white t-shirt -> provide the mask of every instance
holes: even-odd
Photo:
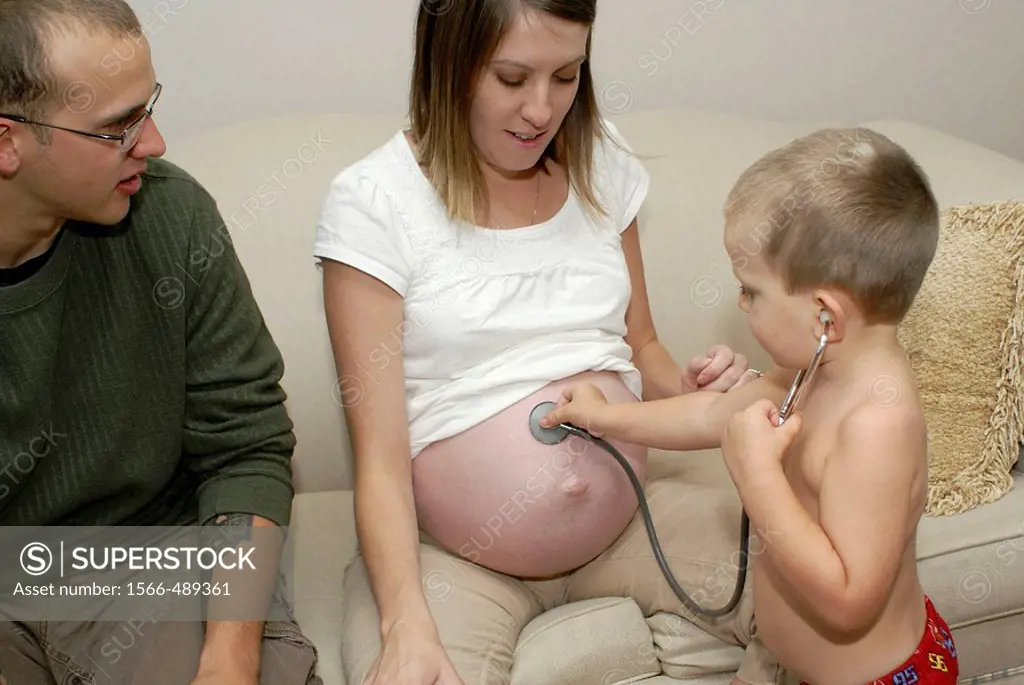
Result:
[[[435,190],[423,174],[401,130],[385,144],[337,175],[333,180],[316,229],[314,256],[348,264],[386,283],[404,298],[405,322],[361,366],[371,377],[402,353],[413,458],[430,443],[463,432],[553,381],[587,370],[616,371],[638,399],[643,388],[627,342],[625,316],[632,291],[620,236],[637,214],[649,188],[649,175],[635,158],[607,142],[596,146],[594,158],[594,188],[608,216],[594,222],[571,188],[565,203],[551,220],[523,228],[491,229],[450,222]],[[607,128],[625,145],[613,124],[605,121]]]

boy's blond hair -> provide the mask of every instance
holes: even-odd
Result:
[[[751,231],[730,256],[733,261],[760,256],[781,275],[790,292],[812,287],[831,286],[845,290],[854,300],[868,323],[899,323],[911,307],[936,251],[939,228],[939,209],[926,175],[906,150],[878,132],[863,128],[828,128],[804,136],[763,156],[741,175],[727,198],[724,211],[727,226],[744,226]]]

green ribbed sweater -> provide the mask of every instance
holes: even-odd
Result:
[[[127,217],[115,228],[69,222],[45,266],[27,280],[0,289],[0,525],[174,525],[205,522],[220,513],[245,511],[287,526],[293,496],[290,462],[295,440],[280,386],[283,362],[260,313],[213,199],[192,177],[166,161],[152,159]]]

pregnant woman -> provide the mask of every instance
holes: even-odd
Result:
[[[748,379],[745,358],[720,345],[680,368],[656,338],[645,287],[636,217],[648,189],[649,178],[612,125],[599,117],[589,61],[596,0],[444,0],[419,7],[411,98],[411,125],[334,178],[316,231],[315,251],[323,270],[326,314],[346,406],[355,460],[355,509],[361,556],[346,570],[343,656],[349,685],[484,685],[507,682],[517,637],[524,625],[543,611],[564,602],[637,588],[620,565],[586,575],[601,555],[609,553],[638,513],[636,495],[624,470],[611,456],[575,437],[550,447],[535,440],[528,430],[528,415],[539,402],[556,400],[564,387],[588,378],[602,388],[610,401],[632,402],[702,389],[724,391]],[[647,614],[679,606],[658,575],[657,601],[637,601]],[[614,443],[644,480],[647,452],[637,445]],[[666,550],[670,533],[659,529]]]

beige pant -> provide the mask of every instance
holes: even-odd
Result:
[[[524,580],[494,572],[444,550],[424,536],[419,547],[425,595],[445,647],[465,685],[517,685],[512,668],[519,635],[525,626],[544,612],[575,601],[605,597],[632,597],[645,618],[673,619],[659,622],[654,648],[663,673],[690,682],[722,682],[723,674],[736,675],[752,685],[773,685],[782,680],[781,672],[755,636],[749,571],[743,597],[731,615],[715,619],[691,614],[673,593],[657,563],[639,510],[628,528],[608,550],[585,566],[557,579],[540,581]],[[647,498],[662,551],[680,586],[701,606],[719,608],[729,601],[736,583],[740,507],[734,491],[693,485],[672,478],[647,483]],[[343,660],[347,685],[360,685],[380,652],[379,618],[364,562],[360,556],[347,568],[344,581]],[[750,541],[750,563],[756,559],[756,541]],[[594,685],[592,673],[578,680]],[[557,662],[560,655],[554,652],[545,657]]]
[[[205,634],[202,623],[178,621],[152,622],[141,621],[115,622],[39,622],[27,623],[0,621],[0,685],[191,685],[196,675]],[[318,660],[316,648],[293,621],[267,621],[264,626],[261,654],[260,685],[325,685],[316,672]]]

